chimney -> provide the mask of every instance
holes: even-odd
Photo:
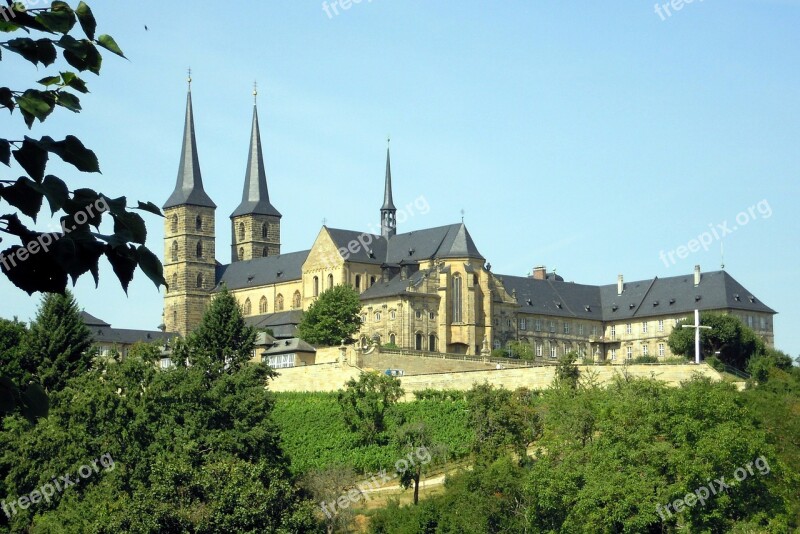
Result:
[[[694,270],[694,285],[695,287],[699,286],[701,279],[701,270],[700,265],[695,265]]]
[[[538,280],[545,280],[547,277],[546,271],[546,267],[541,265],[533,268],[532,278]]]
[[[622,295],[622,294],[624,290],[624,279],[622,274],[618,274],[617,286],[618,296]]]

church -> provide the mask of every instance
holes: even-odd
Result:
[[[376,342],[410,350],[470,355],[486,354],[515,340],[530,344],[536,358],[551,359],[571,350],[591,360],[618,363],[644,356],[671,358],[667,338],[676,324],[697,309],[736,315],[770,346],[774,344],[773,318],[776,313],[723,270],[703,273],[698,265],[689,275],[626,282],[621,274],[614,284],[596,286],[571,283],[540,265],[527,276],[496,275],[477,247],[464,222],[398,234],[397,209],[393,201],[390,153],[387,147],[383,202],[379,208],[380,234],[323,226],[308,250],[286,252],[281,250],[281,213],[270,200],[260,137],[257,108],[254,104],[248,157],[241,201],[229,215],[232,244],[228,264],[216,260],[216,205],[204,190],[197,150],[190,88],[187,97],[184,132],[176,185],[165,204],[164,274],[169,286],[164,298],[164,323],[166,331],[185,335],[198,325],[213,294],[224,284],[238,300],[249,323],[261,330],[270,329],[276,338],[292,338],[304,312],[324,289],[347,283],[359,293],[362,304],[362,327],[358,336],[360,345]]]

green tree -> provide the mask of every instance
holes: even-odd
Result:
[[[527,446],[540,435],[541,427],[539,417],[532,408],[527,394],[517,395],[506,389],[497,388],[485,382],[481,384],[476,384],[466,393],[469,423],[475,434],[472,448],[481,463],[492,462],[503,454],[509,447],[516,453],[522,463],[527,456]]]
[[[91,333],[83,321],[76,300],[68,289],[62,294],[51,293],[43,296],[35,319],[31,324],[23,349],[22,366],[49,391],[61,390],[70,378],[86,372],[92,365],[93,353],[90,349],[92,345]]]
[[[534,360],[534,353],[532,345],[529,343],[521,341],[512,341],[507,344],[508,357],[526,360]]]
[[[337,397],[346,424],[352,431],[357,432],[362,443],[367,444],[384,442],[384,433],[386,429],[386,418],[392,411],[399,399],[403,396],[404,392],[398,379],[375,372],[365,372],[360,375],[358,380],[352,378],[347,382],[345,390],[339,390]]]
[[[562,385],[575,390],[578,386],[578,382],[580,377],[580,371],[575,363],[578,357],[577,353],[573,352],[567,352],[559,357],[557,366],[555,372],[555,378],[554,383],[557,387]]]
[[[13,320],[0,319],[0,376],[5,376],[17,383],[25,383],[30,377],[22,367],[22,346],[27,335],[27,326],[15,317]]]
[[[419,486],[422,475],[429,470],[437,463],[447,457],[447,452],[444,444],[436,443],[433,438],[432,431],[424,421],[414,421],[399,427],[393,439],[396,448],[399,454],[398,460],[395,464],[396,469],[400,467],[398,473],[400,477],[400,486],[405,489],[413,487],[413,504],[417,505],[419,501]]]
[[[319,294],[317,299],[304,314],[301,322],[298,326],[298,336],[308,343],[333,346],[342,342],[349,343],[353,341],[352,337],[361,327],[360,311],[361,305],[358,292],[348,285],[337,285]]]
[[[18,238],[20,243],[0,252],[0,270],[18,287],[27,292],[64,292],[69,278],[74,281],[89,271],[98,284],[98,259],[105,254],[125,291],[138,266],[157,286],[166,285],[160,260],[145,246],[146,232],[144,220],[137,213],[128,210],[125,196],[113,199],[87,188],[70,189],[62,178],[45,173],[49,157],[54,155],[81,172],[100,173],[97,156],[72,134],[59,141],[47,136],[36,138],[20,135],[10,138],[0,138],[0,162],[9,167],[16,176],[23,171],[25,175],[17,179],[0,179],[0,199],[14,209],[0,216],[0,232]],[[79,73],[88,72],[99,75],[102,62],[101,48],[124,58],[122,51],[110,35],[96,35],[97,23],[89,6],[81,1],[74,10],[64,1],[55,1],[48,7],[27,9],[26,2],[8,2],[0,14],[0,32],[20,36],[0,42],[0,48],[17,54],[37,67],[37,88],[0,87],[0,109],[17,110],[29,130],[37,120],[42,124],[58,107],[77,113],[82,109],[79,94],[89,93],[87,85],[70,67]],[[28,227],[28,223],[20,220],[20,215],[36,221],[46,198],[51,214],[63,211],[61,232],[42,233]],[[98,232],[104,213],[113,219],[113,232]],[[158,207],[149,202],[139,202],[135,209],[162,215]],[[38,69],[57,64],[59,49],[67,65],[60,64],[52,74]],[[83,36],[70,35],[76,24],[80,26]],[[1,59],[6,60],[12,56],[5,53]],[[18,169],[12,168],[12,155]]]
[[[217,374],[224,371],[233,372],[238,370],[252,358],[255,346],[256,330],[245,323],[242,311],[235,297],[224,287],[214,296],[199,325],[189,336],[183,352],[179,351],[177,360],[182,361],[187,357],[193,365],[201,365]]]
[[[743,324],[741,320],[735,316],[710,312],[701,312],[700,317],[700,324],[712,328],[701,330],[701,353],[707,356],[713,355],[719,351],[719,359],[726,364],[742,370],[746,368],[747,362],[750,358],[764,353],[765,345],[752,329]],[[668,344],[673,353],[694,358],[695,345],[694,344],[695,334],[693,329],[680,327],[685,320],[677,323],[668,339]]]

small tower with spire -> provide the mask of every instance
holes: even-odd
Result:
[[[183,337],[199,324],[215,283],[215,212],[216,206],[204,190],[196,144],[192,104],[191,71],[189,74],[184,132],[178,173],[175,188],[163,207],[165,219],[164,248],[164,275],[169,287],[164,300],[164,323],[167,331],[180,333]]]
[[[254,83],[254,106],[248,159],[242,201],[230,216],[232,227],[232,262],[255,259],[259,257],[280,255],[280,222],[282,215],[270,203],[261,143],[257,109],[257,87]]]
[[[386,166],[385,183],[384,200],[380,211],[381,217],[381,234],[383,238],[388,239],[392,237],[396,234],[396,208],[393,203],[392,192],[391,171],[389,143],[390,141],[387,137],[387,149]]]

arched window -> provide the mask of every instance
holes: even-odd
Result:
[[[462,322],[462,281],[459,274],[454,274],[452,282],[452,289],[453,293],[452,298],[453,307],[452,312],[452,323],[458,323]]]
[[[433,352],[437,351],[436,345],[437,345],[436,341],[436,337],[434,333],[429,335],[428,345],[428,349]]]
[[[178,229],[178,219],[177,215],[173,215],[171,218],[171,232],[173,233],[177,233]]]
[[[313,296],[316,297],[319,295],[319,279],[316,275],[313,278]]]
[[[242,261],[244,260],[245,252],[243,247],[240,247],[238,253],[239,260]]]
[[[264,239],[266,239],[268,234],[268,227],[267,223],[262,223],[261,228],[261,237]]]
[[[198,241],[196,248],[196,257],[198,258],[202,258],[203,256],[203,246],[202,241]]]
[[[238,237],[239,241],[243,241],[245,238],[245,227],[244,223],[239,223],[238,230]]]
[[[333,287],[334,279],[333,274],[328,274],[328,289],[332,289]]]
[[[267,300],[265,296],[262,296],[260,300],[259,307],[259,314],[263,314],[267,313],[267,306],[268,308]]]
[[[415,350],[423,350],[423,334],[421,333],[416,333],[415,336]]]
[[[301,295],[299,291],[295,291],[294,295],[293,296],[293,308],[298,310],[301,306]]]
[[[262,252],[262,257],[267,257],[268,255],[268,247],[263,247]]]
[[[396,345],[396,335],[394,334],[390,334],[389,339],[389,343],[392,345]]]
[[[355,278],[355,287],[356,291],[360,292],[361,286],[361,277],[360,275],[356,275]]]
[[[173,273],[172,278],[172,285],[171,283],[170,291],[175,291],[177,288],[177,279],[178,281],[177,273]]]
[[[177,320],[178,322],[177,310],[175,309],[174,308],[172,313],[173,323],[173,328],[177,328]]]
[[[283,311],[284,305],[284,300],[282,294],[278,294],[275,300],[275,304],[274,308],[276,312]]]
[[[381,313],[379,312],[375,312],[374,317],[376,322],[379,322],[381,319]]]
[[[370,279],[370,286],[374,285],[376,281],[376,277],[375,276],[371,276]]]
[[[203,223],[201,215],[197,215],[196,218],[195,223],[195,227],[197,231],[202,231],[203,227]]]
[[[172,261],[178,261],[178,245],[177,241],[173,241],[171,247],[171,257]]]
[[[245,301],[244,306],[244,314],[247,315],[251,315],[252,313],[252,306],[251,302],[249,298],[248,297]]]
[[[203,288],[204,279],[203,274],[204,273],[198,273],[196,279],[196,288]]]

